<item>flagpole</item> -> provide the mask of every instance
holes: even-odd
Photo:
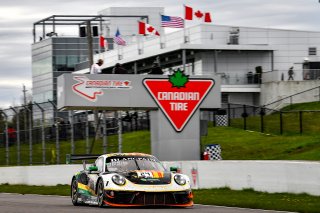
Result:
[[[184,40],[183,39],[184,43],[187,43],[186,28],[186,23],[184,18],[183,22],[184,26],[183,33],[183,38]]]
[[[186,20],[185,22],[186,14],[186,8],[185,10],[186,5],[184,4],[183,3],[184,11],[184,15],[183,22],[184,26],[183,33],[183,42],[186,43],[187,43],[186,32]]]
[[[162,31],[159,37],[160,49],[162,49],[162,44],[161,40],[162,36]],[[161,23],[160,27],[163,28],[162,25],[162,15],[163,14],[159,13],[161,21]],[[163,31],[164,33],[164,28]]]
[[[186,16],[186,12],[185,5],[183,5],[184,7],[184,17],[183,22],[184,26],[183,33],[183,39],[184,43],[187,43],[186,34],[186,24],[185,20]],[[182,59],[183,71],[186,72],[186,51],[184,48],[182,51]]]
[[[117,47],[118,57],[118,61],[121,59],[120,54],[120,46],[117,42]],[[117,26],[117,28],[116,35],[119,29]]]
[[[100,33],[98,34],[100,35],[98,39],[99,43],[98,41],[99,45],[98,46],[99,55],[99,59],[101,59],[101,46],[100,41],[102,34],[103,36],[102,29],[102,24],[101,19],[100,17],[99,29]]]
[[[101,51],[100,40],[102,35],[100,32],[100,35],[98,39],[99,39],[99,43],[98,45],[99,47],[98,46],[99,55],[99,59],[101,59]]]

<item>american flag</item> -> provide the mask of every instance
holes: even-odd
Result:
[[[169,16],[161,15],[161,26],[163,27],[180,28],[184,28],[184,19],[183,19],[180,17]]]
[[[120,35],[119,29],[117,29],[114,39],[114,43],[118,44],[119,45],[125,46],[126,45],[126,41],[122,38],[121,37],[121,33]]]

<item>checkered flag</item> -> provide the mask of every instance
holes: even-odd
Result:
[[[208,160],[222,160],[221,153],[221,146],[218,144],[210,144],[212,145],[207,145],[205,149],[205,153],[206,151],[208,155]]]

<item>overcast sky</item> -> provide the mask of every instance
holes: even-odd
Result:
[[[183,3],[196,9],[211,12],[214,25],[222,25],[245,26],[303,30],[320,31],[320,4],[318,0],[209,0],[187,0],[183,1],[177,0],[118,0],[113,3],[109,0],[49,0],[45,1],[31,0],[1,0],[0,5],[0,108],[16,105],[20,105],[22,101],[22,85],[25,84],[29,93],[32,93],[31,66],[31,45],[33,41],[32,34],[33,23],[39,20],[52,15],[95,15],[99,11],[105,8],[112,7],[128,7],[133,6],[138,7],[156,6],[165,7],[165,15],[183,16],[184,12],[183,7]]]

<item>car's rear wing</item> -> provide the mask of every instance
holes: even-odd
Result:
[[[82,162],[84,170],[88,169],[86,167],[86,162],[87,164],[86,160],[92,160],[92,159],[94,160],[98,158],[98,157],[102,155],[100,154],[67,154],[66,157],[66,164],[70,164],[72,161],[81,160],[82,160]]]
[[[66,163],[69,164],[73,161],[78,160],[87,160],[96,159],[100,156],[102,155],[100,154],[67,154],[66,157]]]

